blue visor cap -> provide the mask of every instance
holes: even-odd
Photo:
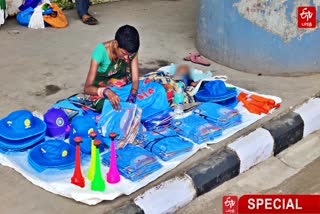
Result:
[[[67,168],[71,168],[74,166],[75,158],[75,147],[61,140],[49,140],[42,143],[33,148],[29,153],[28,161],[33,167],[37,169],[42,168],[59,168],[63,169]],[[40,171],[42,170],[37,170]]]
[[[98,133],[97,131],[97,127],[96,123],[92,118],[91,116],[77,116],[72,119],[70,133],[69,141],[72,145],[76,145],[75,141],[74,143],[74,138],[77,137],[81,137],[82,139],[82,143],[80,144],[81,152],[88,154],[91,152],[91,146],[92,140],[90,136],[89,137],[90,132],[94,131]],[[98,134],[97,138],[95,139],[99,139],[103,141],[102,137]],[[100,150],[102,152],[104,148],[102,144],[101,143]]]
[[[237,90],[235,89],[228,89],[225,84],[222,80],[215,80],[207,83],[205,83],[204,87],[200,90],[198,92],[195,96],[196,100],[200,102],[221,102],[227,100],[228,100],[237,96]]]
[[[8,116],[0,120],[0,136],[6,139],[11,140],[20,140],[28,138],[45,132],[46,130],[46,126],[45,122],[38,118],[34,116],[33,115],[30,111],[26,110],[19,110],[9,114]]]
[[[45,138],[45,133],[43,133],[32,137],[20,140],[14,140],[16,141],[6,139],[1,137],[0,138],[0,148],[2,148],[4,150],[11,151],[15,151],[24,150],[35,145],[40,142]]]

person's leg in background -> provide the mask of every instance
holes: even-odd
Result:
[[[76,0],[76,5],[78,14],[83,23],[90,25],[94,25],[98,24],[98,21],[88,13],[88,12],[90,5],[90,1],[88,0]]]

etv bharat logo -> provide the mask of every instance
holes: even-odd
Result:
[[[301,6],[303,7],[298,7],[298,27],[301,28],[315,28],[317,24],[316,13],[316,7],[310,6]]]
[[[238,212],[238,197],[236,196],[224,196],[222,202],[223,210],[223,214],[237,214]]]

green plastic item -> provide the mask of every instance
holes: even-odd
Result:
[[[44,12],[50,5],[48,3],[44,3],[46,4],[43,4],[42,9]]]
[[[91,181],[93,180],[95,172],[96,160],[96,149],[94,144],[94,140],[92,140],[91,147],[91,159],[90,166],[87,176],[87,178]]]
[[[105,181],[102,176],[100,164],[100,154],[99,147],[101,143],[101,141],[99,140],[95,140],[94,144],[95,146],[96,153],[95,166],[95,170],[94,177],[91,183],[91,190],[95,191],[99,191],[103,192],[105,189]]]

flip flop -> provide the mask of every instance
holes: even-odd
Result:
[[[182,58],[186,61],[191,61],[191,57],[194,56],[199,56],[201,55],[197,52],[195,53],[189,53],[186,57]]]
[[[211,65],[206,59],[201,56],[192,55],[191,57],[191,61],[196,64],[199,64],[205,66],[209,66]]]

